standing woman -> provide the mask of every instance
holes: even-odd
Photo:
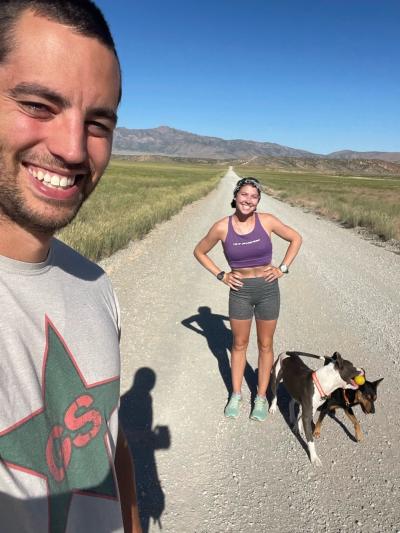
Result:
[[[298,233],[271,214],[255,212],[261,197],[261,185],[257,179],[249,177],[240,179],[237,183],[233,193],[232,207],[236,210],[233,214],[216,222],[195,248],[194,255],[201,264],[221,281],[230,287],[229,298],[229,315],[233,339],[231,359],[232,393],[225,410],[225,417],[237,418],[241,402],[241,389],[246,363],[246,355],[253,315],[255,315],[259,353],[258,362],[258,391],[250,417],[255,420],[264,421],[267,415],[266,393],[274,357],[273,350],[273,338],[279,314],[280,298],[278,279],[289,272],[289,267],[298,253],[302,240]],[[271,265],[272,253],[271,233],[273,233],[290,243],[279,267]],[[226,274],[206,255],[221,240],[227,262],[232,270]]]

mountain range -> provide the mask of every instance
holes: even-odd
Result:
[[[392,162],[400,162],[400,152],[384,152],[376,151],[360,152],[349,150],[336,151],[326,155],[318,154],[273,143],[238,139],[228,140],[216,137],[204,136],[164,126],[150,129],[139,129],[117,128],[114,135],[113,153],[147,154],[216,159],[229,159],[258,156],[322,158],[328,158],[348,160],[355,159],[379,159]]]
[[[152,155],[198,159],[225,160],[241,160],[242,165],[250,161],[254,164],[261,164],[275,168],[283,166],[288,168],[305,170],[311,167],[323,171],[335,171],[338,167],[343,167],[344,173],[350,169],[370,174],[376,172],[380,174],[393,174],[400,175],[400,152],[381,152],[377,151],[361,152],[349,150],[336,151],[326,155],[314,153],[274,143],[238,139],[228,140],[216,137],[204,136],[164,126],[150,129],[130,129],[121,127],[116,129],[114,136],[113,154]]]

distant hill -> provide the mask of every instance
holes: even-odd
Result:
[[[239,168],[249,166],[267,168],[273,170],[279,170],[291,172],[314,172],[323,174],[342,175],[377,176],[400,176],[400,164],[392,163],[387,161],[368,159],[354,159],[346,160],[323,158],[273,158],[275,157],[263,158],[258,157],[248,160],[244,160],[233,163],[238,173],[241,173]]]
[[[285,169],[291,171],[315,171],[324,173],[341,174],[380,175],[400,175],[400,152],[359,152],[348,150],[340,151],[325,155],[317,154],[273,143],[237,139],[233,140],[227,140],[215,137],[203,136],[165,126],[161,126],[153,129],[139,129],[117,128],[114,136],[113,153],[117,155],[148,155],[203,160],[230,161],[236,165],[244,165],[248,164],[264,166],[268,168]]]
[[[360,152],[348,150],[344,150],[340,151],[334,152],[326,156],[326,157],[334,159],[341,159],[345,160],[358,159],[379,159],[384,161],[395,162],[400,162],[400,152],[382,152],[376,151],[364,152]]]
[[[231,158],[236,159],[254,156],[299,157],[319,157],[309,152],[288,147],[273,143],[242,140],[226,140],[216,137],[202,136],[164,126],[152,129],[137,129],[117,128],[114,135],[113,153],[119,153],[148,154],[215,159],[226,159]]]

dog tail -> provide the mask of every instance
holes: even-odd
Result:
[[[332,358],[328,356],[322,356],[314,354],[304,352],[296,351],[286,351],[286,354],[290,356],[302,356],[309,357],[321,360],[328,361],[332,361]]]

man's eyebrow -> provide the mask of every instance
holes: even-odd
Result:
[[[35,83],[25,83],[23,82],[10,89],[9,93],[12,97],[31,96],[35,96],[43,98],[65,109],[72,106],[71,102],[68,98],[49,88]],[[116,125],[118,117],[113,108],[101,107],[97,107],[88,109],[88,114],[92,116],[105,118],[110,120]]]
[[[9,94],[14,97],[19,97],[25,95],[31,95],[43,98],[48,100],[55,104],[65,108],[71,107],[71,103],[69,99],[55,91],[47,87],[34,83],[24,83],[24,82],[17,85],[9,90]]]
[[[116,113],[113,109],[104,107],[99,107],[95,108],[90,108],[87,113],[91,116],[109,119],[110,120],[116,125],[117,123],[118,118]]]

